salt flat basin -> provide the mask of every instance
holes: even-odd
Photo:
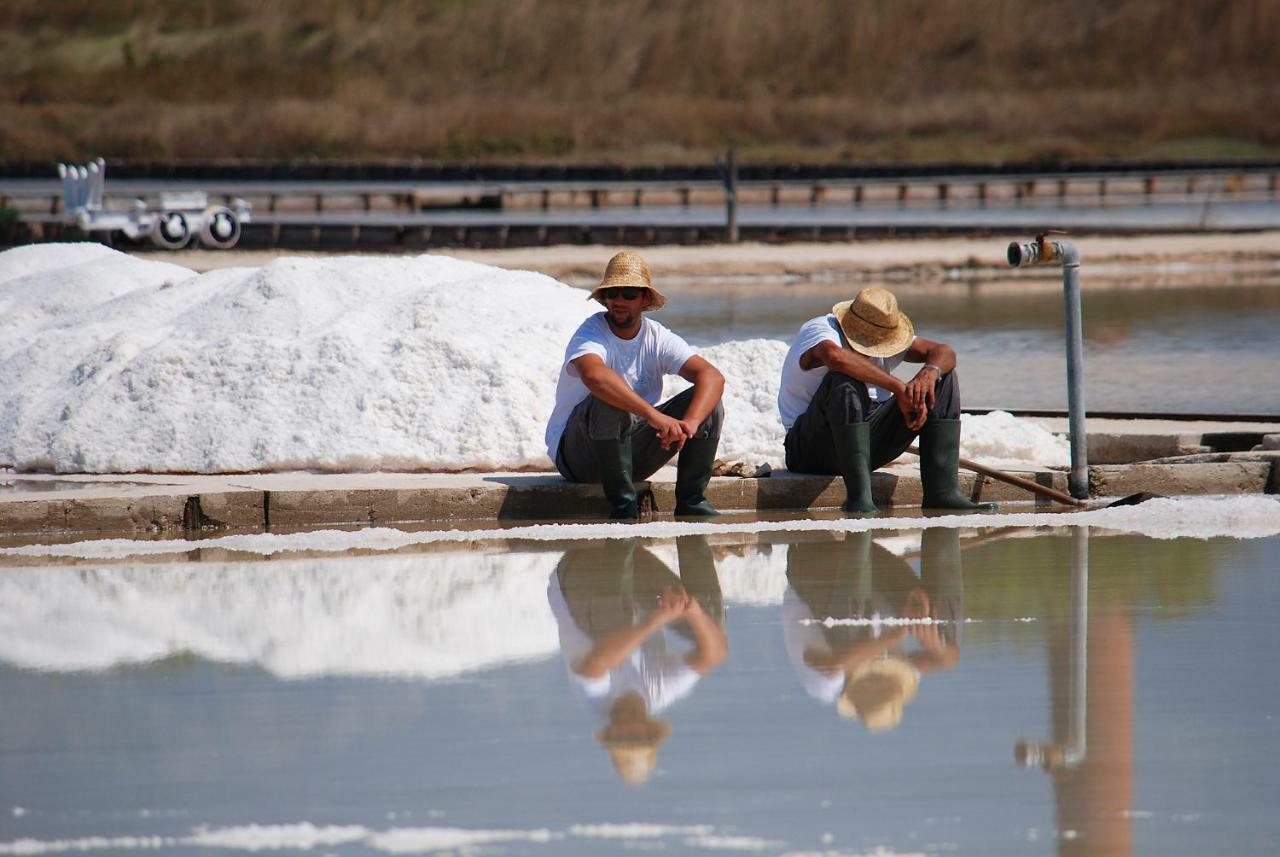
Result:
[[[46,565],[0,569],[0,854],[66,851],[228,853],[266,847],[332,853],[596,854],[634,852],[793,854],[1261,854],[1280,843],[1276,669],[1271,629],[1280,601],[1280,538],[1157,538],[1086,527],[936,528],[926,530],[771,532],[582,540],[435,541],[390,552],[251,554],[224,549],[139,559],[45,559]],[[728,655],[690,679],[684,655],[713,649],[692,625],[671,624],[644,637],[649,719],[665,737],[630,733],[632,758],[652,752],[652,766],[625,782],[611,752],[627,742],[599,738],[607,723],[597,681],[573,671],[605,641],[644,623],[664,587],[681,581],[722,631]],[[889,707],[840,701],[871,678],[889,686]]]
[[[1082,303],[1087,408],[1094,410],[1258,414],[1280,413],[1280,386],[1266,381],[1280,355],[1280,278],[1273,273],[1240,281],[1228,271],[1206,271],[1172,285],[1144,280],[1085,290]],[[1063,408],[1066,402],[1063,302],[1060,282],[1001,281],[889,284],[921,336],[949,343],[957,349],[964,404],[970,406],[1018,408]],[[842,281],[787,283],[778,280],[726,278],[722,284],[676,284],[666,289],[671,303],[655,317],[699,346],[758,337],[790,342],[801,324],[855,293],[865,283]],[[1086,261],[1081,277],[1088,286],[1091,271]]]

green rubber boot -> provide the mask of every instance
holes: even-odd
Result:
[[[871,488],[870,453],[871,445],[869,424],[862,422],[848,425],[832,425],[832,432],[836,453],[838,470],[844,481],[847,497],[842,507],[844,511],[866,515],[878,515],[880,510],[874,504]]]
[[[601,473],[601,482],[604,493],[610,504],[610,519],[635,520],[640,516],[636,490],[632,478],[632,458],[630,442],[614,439],[593,441]]]
[[[704,493],[711,478],[719,437],[687,440],[679,453],[677,461],[677,479],[675,487],[675,516],[717,516],[722,514],[707,501]]]
[[[997,508],[996,503],[975,503],[958,490],[958,464],[961,427],[960,420],[952,420],[929,418],[919,435],[920,469],[923,492],[922,508],[991,511]]]

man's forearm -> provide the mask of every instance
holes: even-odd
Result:
[[[609,405],[626,411],[647,420],[656,409],[641,397],[612,369],[595,370],[589,374],[584,374],[582,378],[584,384],[592,395]]]
[[[683,419],[700,426],[703,420],[713,411],[723,395],[723,378],[717,373],[714,378],[699,378],[694,382],[693,397]]]
[[[582,659],[579,663],[571,666],[577,674],[593,679],[600,678],[616,667],[664,624],[655,614],[651,614],[639,624],[619,628],[602,637]]]
[[[940,373],[944,375],[954,371],[956,364],[956,358],[954,350],[949,346],[942,344],[938,344],[930,348],[925,357],[924,363],[937,367]]]
[[[886,372],[868,359],[843,348],[826,361],[827,368],[832,371],[837,371],[864,382],[873,384],[896,394],[901,394],[906,385],[901,380]]]
[[[727,639],[722,628],[699,607],[686,616],[694,638],[695,647],[686,657],[686,663],[701,675],[721,664],[728,653]]]

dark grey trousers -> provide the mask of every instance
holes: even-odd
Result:
[[[869,422],[871,437],[870,468],[874,470],[886,465],[902,454],[919,433],[908,429],[894,397],[879,404],[871,402],[866,383],[842,373],[828,372],[812,398],[808,408],[796,421],[785,437],[786,466],[789,471],[819,474],[839,474],[831,426]],[[960,398],[957,375],[953,372],[942,376],[935,384],[935,406],[929,410],[928,419],[958,419],[960,414]]]
[[[638,417],[589,395],[573,409],[562,436],[555,460],[556,468],[564,478],[572,482],[595,483],[602,481],[594,440],[627,439],[631,444],[633,480],[642,480],[653,474],[676,454],[674,449],[663,449],[654,429]],[[703,421],[694,437],[686,442],[686,449],[690,444],[711,442],[718,445],[724,413],[722,404],[717,403],[716,408]],[[693,398],[693,387],[656,406],[658,411],[677,419],[683,419]]]

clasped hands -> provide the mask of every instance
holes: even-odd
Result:
[[[676,452],[681,450],[685,442],[693,437],[699,425],[687,419],[682,420],[671,417],[660,412],[656,412],[647,422],[656,432],[661,445],[663,449],[672,449]]]
[[[935,387],[938,377],[935,370],[930,367],[924,367],[906,384],[902,393],[895,398],[908,429],[913,432],[918,432],[924,425],[927,419],[929,409],[935,405],[936,399]]]
[[[701,610],[698,600],[690,595],[683,586],[665,587],[663,591],[658,597],[658,607],[654,612],[653,617],[664,624],[675,621]]]

